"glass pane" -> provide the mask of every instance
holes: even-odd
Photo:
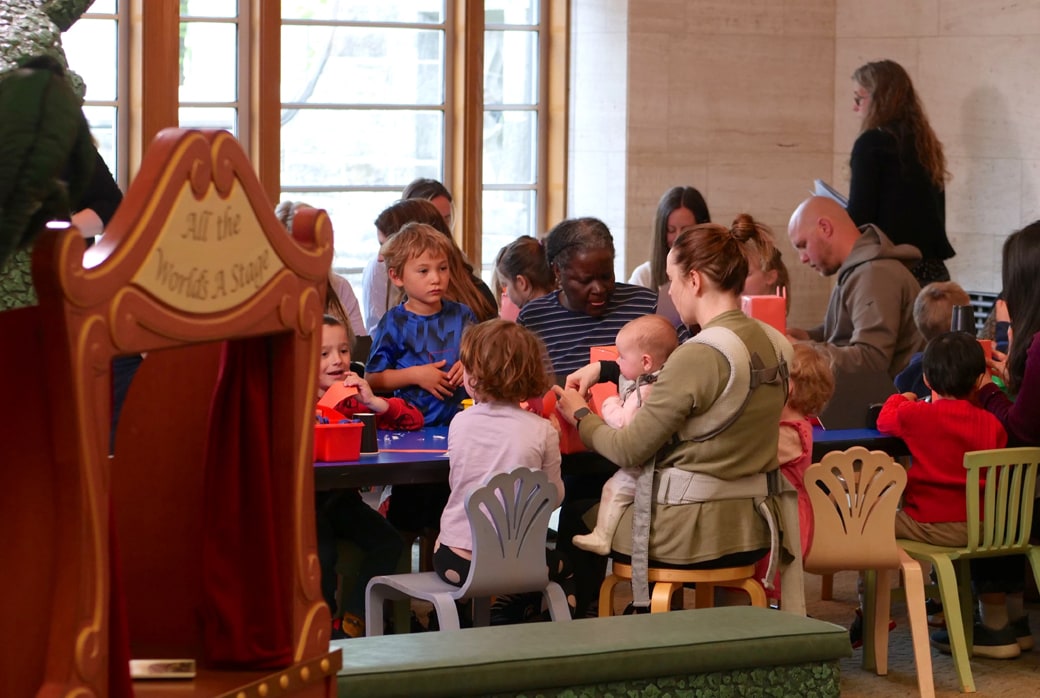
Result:
[[[90,6],[88,10],[88,14],[116,14],[116,0],[95,0]],[[67,32],[63,36],[63,42],[66,35],[67,37]]]
[[[237,136],[237,117],[235,108],[213,108],[191,107],[180,107],[179,112],[179,126],[183,128],[214,129],[221,129],[226,130]]]
[[[444,32],[427,30],[345,27],[285,26],[282,30],[282,101],[288,103],[377,104],[404,104],[441,105],[444,99]]]
[[[485,23],[493,24],[533,25],[538,23],[539,11],[539,0],[485,0]]]
[[[237,100],[237,26],[233,24],[192,22],[188,23],[181,22],[182,37],[180,62],[181,80],[178,99],[182,102],[229,102]]]
[[[440,23],[444,21],[444,0],[380,0],[376,3],[369,0],[282,0],[282,10],[281,14],[283,21],[297,19],[421,23]]]
[[[514,111],[488,110],[484,114],[483,178],[485,184],[531,184],[535,182],[537,167],[537,113],[527,111]]]
[[[84,106],[83,111],[90,126],[91,134],[97,142],[97,148],[118,181],[116,150],[117,145],[116,128],[117,110],[113,107]]]
[[[516,191],[484,191],[482,196],[483,212],[482,265],[492,265],[500,249],[522,235],[538,236],[534,227],[536,210],[535,203],[535,194],[534,190]]]
[[[305,202],[315,207],[325,209],[329,216],[333,226],[336,251],[333,266],[339,268],[363,268],[369,259],[377,255],[379,247],[374,222],[381,212],[399,198],[399,192],[335,192],[331,193],[297,192],[283,190],[281,199]],[[360,285],[352,282],[356,294],[361,294]]]
[[[538,102],[538,36],[535,32],[525,31],[487,31],[485,35],[485,75],[484,80],[485,104],[513,104],[532,105]]]
[[[117,88],[117,22],[113,20],[80,19],[62,34],[62,42],[70,68],[79,74],[85,81],[87,88],[86,99],[102,101],[116,100]]]
[[[320,110],[283,110],[281,140],[281,181],[283,186],[342,186],[403,185],[417,177],[440,177],[443,154],[443,115],[440,111]]]
[[[238,0],[180,0],[180,12],[182,17],[208,17],[223,18],[238,17]]]

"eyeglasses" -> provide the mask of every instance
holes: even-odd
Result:
[[[858,94],[860,93],[854,93],[854,103],[856,107],[860,106],[862,102],[868,98],[868,95]]]

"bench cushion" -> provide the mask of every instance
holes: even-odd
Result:
[[[586,619],[563,623],[533,623],[456,631],[352,639],[333,643],[343,649],[343,663],[338,682],[345,695],[400,695],[405,685],[409,696],[475,695],[700,674],[783,665],[807,665],[831,662],[851,654],[847,631],[840,626],[779,611],[752,607],[726,607],[653,614]]]

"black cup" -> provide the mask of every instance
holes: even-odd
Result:
[[[363,454],[373,454],[379,452],[376,425],[376,415],[373,413],[357,413],[353,416],[363,423],[360,452]]]
[[[972,305],[957,305],[952,307],[952,314],[950,330],[956,332],[966,332],[975,335],[975,329],[974,313]]]

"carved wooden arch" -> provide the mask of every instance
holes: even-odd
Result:
[[[329,614],[321,599],[314,536],[312,446],[313,409],[324,289],[332,257],[332,227],[323,210],[300,211],[291,238],[280,224],[240,144],[226,132],[166,129],[157,136],[100,243],[87,250],[76,229],[47,231],[34,250],[33,273],[39,295],[50,392],[67,396],[55,405],[54,418],[66,425],[68,439],[54,442],[53,455],[59,471],[65,473],[63,505],[73,509],[57,523],[56,557],[83,563],[69,566],[55,587],[71,593],[67,600],[56,600],[50,627],[51,646],[73,645],[72,652],[48,656],[47,681],[106,694],[104,662],[108,652],[108,522],[113,473],[109,463],[111,360],[118,356],[152,351],[158,364],[163,350],[222,341],[274,336],[271,366],[277,426],[271,433],[272,451],[285,469],[278,482],[286,488],[278,500],[291,508],[292,531],[281,555],[292,560],[290,599],[293,662],[311,664],[313,678],[336,673],[328,658]],[[193,380],[187,375],[172,378],[178,382]]]

